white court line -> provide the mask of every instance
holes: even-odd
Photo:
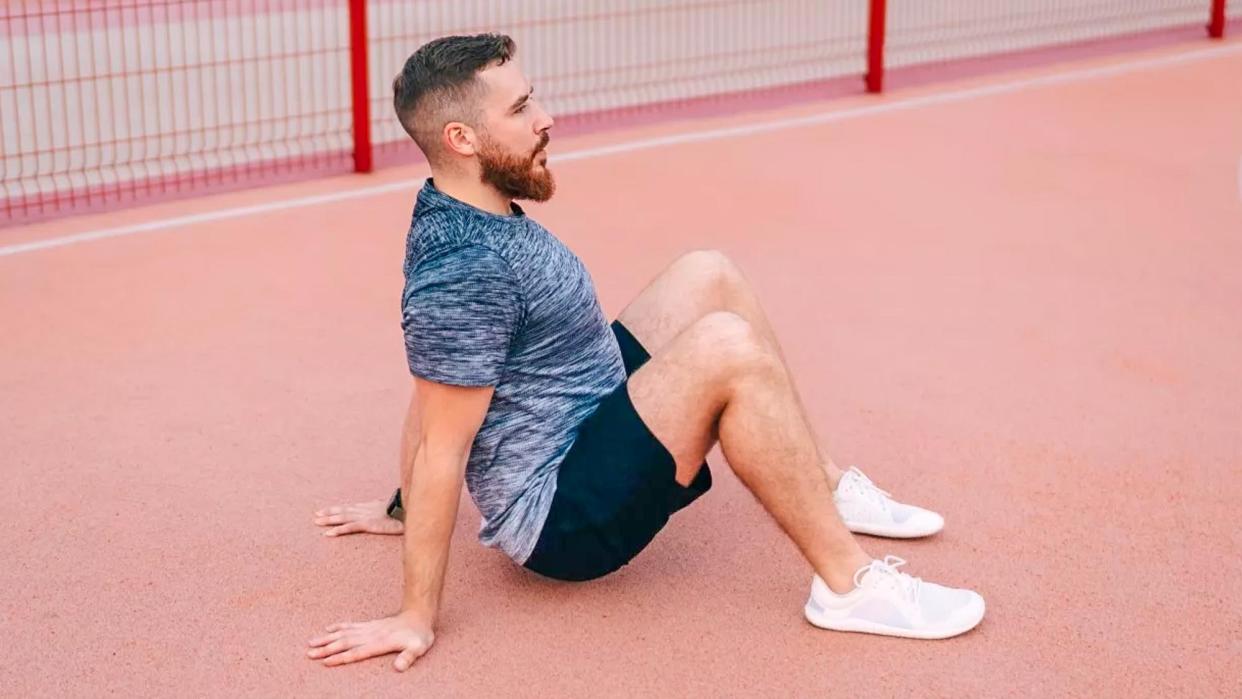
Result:
[[[903,111],[927,106],[951,103],[987,96],[1007,94],[1031,88],[1070,83],[1136,72],[1148,69],[1204,60],[1242,52],[1242,45],[1230,45],[1079,70],[885,102],[878,104],[792,118],[781,119],[747,125],[624,142],[612,145],[571,151],[549,159],[556,163],[581,160],[668,146],[717,140],[848,120],[876,114]],[[330,194],[317,195],[173,218],[0,247],[0,257],[181,226],[378,195],[405,189],[415,190],[422,183],[398,182]]]

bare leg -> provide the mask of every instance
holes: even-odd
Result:
[[[734,313],[745,319],[779,360],[787,376],[801,420],[812,435],[818,454],[818,460],[828,476],[830,487],[835,489],[842,472],[824,448],[806,416],[806,410],[788,368],[783,351],[757,296],[737,266],[720,252],[702,249],[683,255],[660,274],[621,312],[618,319],[653,356],[660,351],[679,334],[703,316],[714,311],[726,311]]]
[[[718,438],[731,468],[771,514],[830,588],[843,592],[853,588],[852,574],[871,560],[843,524],[833,503],[831,486],[813,436],[807,426],[787,372],[766,341],[747,320],[731,312],[713,312],[701,318],[658,351],[651,360],[631,376],[626,384],[637,412],[654,434],[674,455],[679,483],[690,484],[704,457]]]

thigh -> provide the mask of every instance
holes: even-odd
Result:
[[[732,387],[731,381],[762,351],[762,341],[745,320],[731,313],[717,312],[704,316],[670,341],[627,380],[626,388],[635,411],[650,431],[671,454],[676,464],[676,480],[683,485],[691,483],[706,455],[718,441],[718,420],[727,403]]]
[[[699,250],[682,255],[662,271],[632,300],[625,306],[617,319],[628,328],[649,351],[654,353],[662,349],[675,337],[700,318],[713,311],[726,310],[730,282],[733,277],[731,264],[725,256],[715,251]]]

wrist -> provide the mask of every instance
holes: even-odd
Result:
[[[405,602],[397,615],[408,623],[420,625],[424,625],[429,628],[433,626],[437,615],[436,610],[430,605],[423,603],[413,603]]]
[[[387,515],[392,518],[403,522],[405,514],[401,494],[401,489],[397,488],[390,499],[386,509]]]

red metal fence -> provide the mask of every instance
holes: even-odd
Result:
[[[634,118],[683,113],[686,108],[730,110],[742,100],[783,92],[822,97],[830,84],[880,92],[886,70],[942,64],[1173,28],[1204,27],[1213,38],[1223,36],[1230,21],[1242,19],[1242,2],[1219,0],[788,0],[541,0],[536,2],[463,0],[11,0],[0,6],[0,226],[172,197],[356,170],[415,157],[415,150],[392,115],[390,81],[413,48],[438,35],[500,30],[516,37],[524,66],[559,123],[605,128]]]

